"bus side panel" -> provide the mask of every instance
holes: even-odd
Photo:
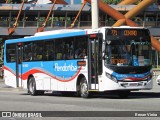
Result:
[[[45,74],[42,76],[44,76],[43,83],[42,83],[44,86],[44,88],[42,89],[47,90],[57,90],[57,82],[54,78],[53,73],[53,61],[45,61],[47,62],[43,62],[43,69]]]
[[[12,87],[16,88],[17,87],[16,82],[16,65],[13,61],[13,63],[4,63],[4,76],[5,84]]]
[[[81,67],[76,65],[78,60],[59,60],[61,61],[56,61],[36,62],[27,62],[23,63],[23,80],[26,85],[26,82],[24,81],[27,81],[29,75],[33,75],[35,79],[36,83],[36,89],[39,90],[49,90],[66,91],[76,91],[76,83],[77,77],[81,70]]]
[[[74,68],[72,69],[73,71],[68,72],[66,75],[67,79],[68,77],[69,79],[68,78],[69,82],[65,82],[65,91],[76,91],[77,89],[77,85],[76,87],[78,78],[79,75],[84,75],[84,76],[86,79],[87,81],[88,77],[87,78],[88,73],[87,71],[88,71],[87,63],[85,59],[81,59],[77,60],[74,60],[74,62],[72,61],[66,61],[67,66],[68,64],[72,64],[70,65]],[[83,62],[87,65],[78,65],[79,60],[82,64]]]
[[[42,62],[38,62],[40,61],[36,62],[23,62],[22,65],[22,75],[23,87],[26,88],[27,88],[27,81],[30,75],[32,75],[34,78],[36,82],[36,89],[39,90],[41,89],[42,91],[43,87],[43,81],[42,81],[44,77],[43,72],[41,69],[42,65],[43,66]]]
[[[80,68],[77,65],[77,60],[64,60],[60,61],[54,61],[53,64],[53,71],[52,69],[53,73],[52,73],[55,77],[56,82],[57,80],[57,90],[60,91],[75,91],[76,77],[77,77],[79,72],[80,72]]]

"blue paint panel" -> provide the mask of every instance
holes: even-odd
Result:
[[[63,60],[59,61],[54,61],[38,62],[23,62],[22,69],[23,69],[23,73],[21,74],[23,74],[33,69],[39,70],[45,73],[46,74],[53,76],[55,76],[61,79],[70,79],[70,78],[75,76],[79,69],[79,66],[77,66],[77,62],[78,60]]]
[[[12,72],[14,74],[16,74],[16,63],[14,62],[10,63],[5,63],[4,65],[9,68]]]
[[[68,60],[66,61],[54,61],[53,64],[53,72],[55,75],[65,79],[68,79],[74,76],[75,76],[78,71],[79,67],[77,65],[77,60]]]
[[[129,77],[134,78],[143,78],[150,74],[150,72],[148,72],[141,74],[119,74],[115,72],[114,73],[113,71],[112,76],[114,76],[118,79],[116,80],[123,80],[125,78],[131,78]]]

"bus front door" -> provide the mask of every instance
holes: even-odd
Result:
[[[16,87],[22,87],[22,53],[23,49],[22,48],[22,44],[20,43],[19,42],[16,46]]]
[[[98,80],[98,75],[101,75],[102,73],[102,35],[100,34],[96,34],[96,38],[91,38],[90,36],[89,43],[89,54],[88,58],[89,56],[88,61],[88,80],[89,90],[97,90],[99,89]]]

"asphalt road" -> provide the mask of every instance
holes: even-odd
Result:
[[[151,115],[155,115],[155,117],[151,118],[156,120],[160,117],[160,86],[157,85],[155,81],[154,82],[154,86],[152,90],[142,91],[132,92],[128,99],[120,99],[119,97],[111,95],[112,94],[102,95],[96,95],[93,97],[89,99],[85,99],[74,96],[70,97],[71,96],[65,96],[58,94],[60,93],[53,94],[49,94],[49,93],[42,96],[31,96],[27,94],[25,90],[9,88],[5,86],[2,80],[0,80],[0,111],[13,111],[11,112],[17,111],[21,112],[26,111],[38,112],[39,111],[49,111],[52,113],[44,113],[44,115],[52,116],[53,117],[58,114],[60,116],[58,113],[52,111],[62,111],[62,113],[59,113],[65,116],[64,118],[60,117],[56,117],[55,120],[63,119],[61,120],[66,119],[68,120],[73,119],[86,119],[88,120],[93,119],[97,120],[102,119],[110,119],[110,117],[102,117],[103,116],[111,115],[112,119],[113,120],[129,119],[128,118],[131,120],[137,120],[137,116],[135,115],[147,115],[153,113],[153,111],[158,111],[158,113],[153,114]],[[8,119],[15,120],[19,120],[23,119],[18,117],[14,118],[0,118],[0,120]],[[146,116],[144,117],[140,116],[142,117],[138,117],[138,119],[151,119],[150,117]],[[95,112],[92,111],[111,111],[111,113]],[[81,117],[81,115],[87,116],[93,116],[93,118],[89,117],[84,117],[86,118]],[[50,117],[46,117],[48,118],[37,118],[40,119],[54,119]],[[29,119],[37,119],[35,118],[22,118],[28,120]],[[124,112],[117,113],[114,111],[122,111]],[[81,112],[70,112],[71,111],[83,111]],[[141,114],[142,111],[147,111],[143,114]],[[69,111],[69,113],[66,113],[66,111]],[[133,111],[133,113],[131,112],[127,112],[129,111]],[[156,117],[156,114],[159,116],[159,117]],[[73,117],[74,115],[79,117]],[[121,116],[125,118],[118,117]],[[86,111],[90,111],[91,112],[86,112]],[[101,117],[98,117],[99,114]],[[70,119],[70,115],[72,116]]]

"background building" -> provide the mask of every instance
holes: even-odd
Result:
[[[84,1],[82,0],[63,0],[65,1],[69,4],[80,4]],[[52,2],[49,0],[38,0],[37,4],[48,4]],[[29,2],[34,0],[28,0]]]
[[[83,0],[65,0],[67,3],[72,4],[79,4],[83,3]]]

